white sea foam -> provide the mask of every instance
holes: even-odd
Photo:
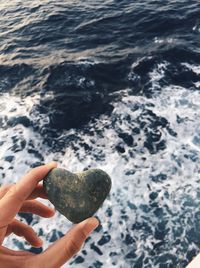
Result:
[[[166,38],[162,39],[162,38],[155,37],[154,40],[155,43],[161,44],[166,43],[167,44],[171,44],[177,42],[177,39],[173,38]]]
[[[191,64],[187,63],[183,63],[181,64],[194,72],[194,73],[199,74],[200,74],[200,66],[198,65]]]
[[[155,261],[155,256],[151,256],[150,251],[155,250],[154,245],[162,240],[155,236],[155,231],[159,223],[166,221],[166,227],[168,231],[165,237],[166,244],[164,248],[165,252],[159,253],[157,257],[167,252],[177,256],[181,259],[185,257],[181,244],[175,246],[174,242],[176,238],[174,232],[180,228],[184,228],[178,237],[187,244],[186,233],[191,228],[190,224],[194,215],[198,210],[197,199],[197,195],[200,190],[199,185],[200,130],[199,126],[200,114],[200,92],[174,86],[168,86],[163,89],[151,99],[141,96],[129,96],[122,92],[121,100],[113,104],[114,109],[110,117],[103,115],[94,123],[88,125],[88,129],[93,130],[94,134],[90,134],[85,130],[72,130],[64,132],[63,137],[73,133],[80,139],[76,144],[76,152],[70,144],[65,148],[64,153],[53,153],[50,147],[43,144],[43,137],[29,128],[19,125],[13,128],[6,128],[0,132],[0,139],[5,143],[1,146],[0,156],[2,169],[1,176],[5,173],[4,182],[15,181],[27,171],[32,163],[37,162],[37,156],[28,153],[29,143],[31,139],[37,151],[43,155],[46,162],[57,159],[59,165],[72,171],[79,171],[87,167],[96,167],[101,168],[110,174],[113,183],[110,198],[106,200],[103,206],[97,214],[102,224],[102,229],[98,232],[93,234],[84,248],[87,252],[86,256],[82,253],[78,254],[86,260],[82,263],[76,265],[76,267],[88,267],[98,261],[105,267],[132,267],[138,257],[144,253],[147,262],[141,267],[160,267]],[[170,128],[178,134],[172,135],[166,127],[158,126],[162,139],[166,141],[166,149],[161,149],[152,155],[144,145],[147,138],[147,133],[152,130],[151,124],[154,118],[144,111],[151,111],[158,117],[164,117],[168,122]],[[35,215],[32,224],[36,231],[43,230],[44,248],[48,246],[54,229],[65,233],[71,225],[64,217],[57,213],[52,219],[41,219]],[[2,96],[0,100],[0,117],[5,119],[15,115],[28,115],[30,107],[37,101],[37,97],[22,104],[21,99],[7,95]],[[15,153],[15,159],[11,164],[3,159],[12,153],[13,136],[26,141],[24,149]],[[156,215],[156,208],[151,208],[150,193],[157,192],[158,196],[156,200],[158,208],[162,211],[162,216]],[[151,74],[152,81],[157,83],[163,74],[164,65],[158,67]],[[121,132],[133,135],[134,145],[129,147],[119,136]],[[111,237],[110,241],[102,246],[97,245],[103,233],[109,233]],[[19,245],[10,236],[4,244],[18,250]],[[134,239],[134,243],[129,244],[124,241],[127,233]],[[121,142],[125,153],[118,152],[115,146]],[[90,248],[92,243],[98,246],[103,255]],[[88,151],[81,145],[82,140],[93,149]],[[167,179],[153,180],[160,174],[165,174]],[[131,251],[135,251],[136,257],[124,257]],[[133,128],[140,128],[140,133],[133,134]],[[140,127],[141,120],[146,124],[146,129]],[[139,230],[132,227],[135,223],[140,224]],[[153,231],[146,232],[145,228],[148,228]],[[70,263],[63,267],[71,267]],[[20,237],[17,241],[24,241]],[[194,69],[198,72],[198,68]]]

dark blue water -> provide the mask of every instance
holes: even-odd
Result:
[[[184,267],[200,250],[199,207],[200,191],[199,187],[200,133],[199,125],[200,113],[199,91],[200,87],[200,1],[82,1],[57,1],[53,0],[37,1],[20,1],[14,0],[7,2],[0,0],[0,127],[2,131],[0,143],[1,151],[1,178],[6,183],[14,170],[19,176],[31,167],[53,159],[73,170],[99,166],[111,173],[113,180],[113,190],[109,201],[98,215],[102,220],[102,228],[93,239],[86,244],[86,249],[68,266],[87,267]],[[47,237],[48,242],[52,242],[65,230],[60,230],[55,219],[55,227],[48,232],[55,238]],[[29,223],[42,230],[45,223],[32,220]],[[23,243],[16,245],[16,240],[9,240],[10,245],[23,248]]]

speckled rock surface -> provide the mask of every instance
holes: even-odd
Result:
[[[107,173],[99,169],[93,169],[78,173],[72,173],[64,169],[59,168],[55,168],[47,175],[43,182],[45,190],[47,194],[49,199],[53,204],[57,210],[68,218],[71,222],[77,223],[87,218],[92,216],[99,208],[103,203],[105,199],[109,193],[111,188],[111,180]]]

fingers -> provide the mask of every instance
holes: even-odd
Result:
[[[6,234],[6,235],[10,235],[12,233],[16,234],[18,236],[23,236],[26,240],[28,242],[33,246],[36,247],[41,247],[43,243],[41,239],[40,239],[32,228],[24,223],[21,222],[15,219],[11,224],[9,224]]]
[[[62,266],[63,264],[79,251],[81,247],[86,239],[94,229],[98,226],[99,222],[96,218],[90,218],[76,225],[63,237],[57,241],[52,245],[44,252],[37,256],[38,257],[38,261],[42,264],[49,263],[49,268],[53,268]]]
[[[20,210],[20,212],[28,213],[32,213],[38,215],[42,217],[48,218],[53,216],[55,214],[55,210],[47,206],[36,200],[28,200],[30,201],[25,201]]]
[[[13,185],[14,184],[9,184],[1,186],[0,191],[0,199],[4,196]]]
[[[34,256],[35,254],[28,251],[18,251],[12,250],[3,246],[0,246],[0,253],[3,254],[13,256]]]
[[[40,198],[46,199],[48,198],[46,193],[43,187],[43,184],[38,184],[31,194],[29,195],[27,199],[34,199],[39,197]],[[3,185],[0,189],[0,199],[7,193],[14,184],[10,184],[6,185]]]
[[[31,267],[35,267],[33,263],[35,254],[29,252],[23,251],[16,251],[0,246],[0,267],[13,268]],[[30,265],[27,266],[26,263],[28,259],[30,264]]]
[[[0,227],[6,226],[8,224],[12,222],[13,218],[19,210],[23,203],[31,194],[34,190],[38,183],[46,176],[49,171],[57,166],[55,162],[53,162],[46,165],[41,166],[33,169],[18,182],[17,184],[13,185],[3,197],[0,201]]]
[[[46,193],[43,187],[43,184],[38,184],[31,194],[29,196],[27,199],[34,199],[39,197],[45,199],[47,199],[48,198]]]

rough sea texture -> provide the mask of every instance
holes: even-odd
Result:
[[[200,0],[158,1],[145,0],[83,1],[28,0],[24,1],[13,0],[7,1],[0,0],[0,183],[16,182],[30,168],[55,159],[60,166],[74,172],[89,168],[102,168],[112,177],[112,189],[111,194],[97,214],[101,222],[101,226],[90,238],[81,252],[64,267],[91,268],[184,268],[200,250],[200,47]],[[19,216],[34,228],[44,240],[43,250],[54,241],[65,233],[71,225],[63,216],[57,213],[51,220],[23,214]],[[12,236],[4,244],[14,249],[25,249],[37,252],[42,250],[34,250],[20,238]]]

